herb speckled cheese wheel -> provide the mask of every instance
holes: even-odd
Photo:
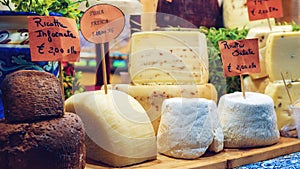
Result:
[[[208,82],[209,71],[208,61],[207,44],[205,35],[199,32],[195,31],[190,32],[186,31],[151,31],[147,32],[140,32],[132,34],[132,39],[129,63],[129,71],[131,78],[133,84],[137,85],[158,84],[162,85],[167,84],[204,84]]]

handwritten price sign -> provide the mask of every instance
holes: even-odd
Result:
[[[69,18],[49,16],[28,16],[28,28],[30,40],[30,45],[31,61],[65,61],[74,62],[79,60],[80,52],[80,42],[78,30],[75,20]]]
[[[263,19],[272,18],[278,18],[283,17],[283,11],[282,4],[282,0],[247,0],[248,13],[250,21]]]
[[[229,40],[219,41],[219,46],[221,53],[222,60],[224,73],[226,77],[231,76],[236,76],[244,74],[259,73],[260,71],[259,58],[258,43],[258,39],[247,39],[243,40]]]
[[[108,42],[114,39],[120,35],[124,28],[125,24],[125,18],[123,12],[118,8],[112,5],[106,4],[99,4],[93,6],[86,11],[83,15],[80,22],[81,27],[81,31],[84,37],[84,38],[93,43],[99,44]]]

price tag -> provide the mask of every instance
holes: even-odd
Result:
[[[80,40],[77,26],[75,20],[70,18],[50,16],[28,16],[28,28],[30,40],[30,45],[31,61],[63,61],[74,62],[79,61],[80,53]]]
[[[228,40],[220,41],[218,42],[221,53],[222,60],[224,73],[226,77],[231,76],[236,76],[245,74],[258,73],[260,72],[259,56],[258,43],[258,39],[247,39],[243,40]]]
[[[248,13],[249,19],[250,21],[263,19],[272,18],[278,18],[283,17],[283,11],[282,4],[282,0],[247,0]]]
[[[81,27],[81,31],[85,39],[93,43],[99,44],[108,42],[114,39],[120,35],[124,28],[125,24],[125,18],[123,12],[118,8],[112,5],[108,4],[99,4],[91,7],[86,11],[85,12],[82,17],[80,23]]]

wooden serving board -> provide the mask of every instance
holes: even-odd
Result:
[[[300,152],[300,139],[291,138],[287,138],[281,137],[279,142],[276,144],[271,146],[258,148],[246,149],[226,149],[220,153],[214,154],[206,154],[199,158],[194,160],[188,160],[176,159],[172,158],[162,155],[158,155],[156,160],[151,161],[127,167],[123,167],[122,169],[183,169],[194,168],[205,169],[222,169],[238,167],[239,166],[252,163],[269,159],[288,154],[296,152]],[[85,169],[107,169],[112,168],[105,165],[92,162],[88,161]]]

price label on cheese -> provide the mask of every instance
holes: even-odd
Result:
[[[85,39],[93,43],[99,44],[108,42],[120,35],[124,28],[125,24],[125,18],[123,12],[118,8],[112,5],[108,4],[99,4],[91,7],[84,13],[81,19],[80,23],[81,31]]]
[[[243,40],[228,40],[220,41],[218,42],[221,53],[222,60],[224,73],[226,77],[231,76],[236,76],[244,74],[259,73],[260,71],[259,56],[258,43],[258,39],[247,39]]]
[[[28,16],[28,28],[30,41],[30,45],[31,61],[63,61],[74,62],[79,61],[80,53],[80,41],[78,29],[75,20],[70,18],[50,16]]]
[[[272,18],[278,18],[283,17],[283,11],[282,4],[282,0],[247,0],[248,13],[249,19],[250,21],[263,19]]]

